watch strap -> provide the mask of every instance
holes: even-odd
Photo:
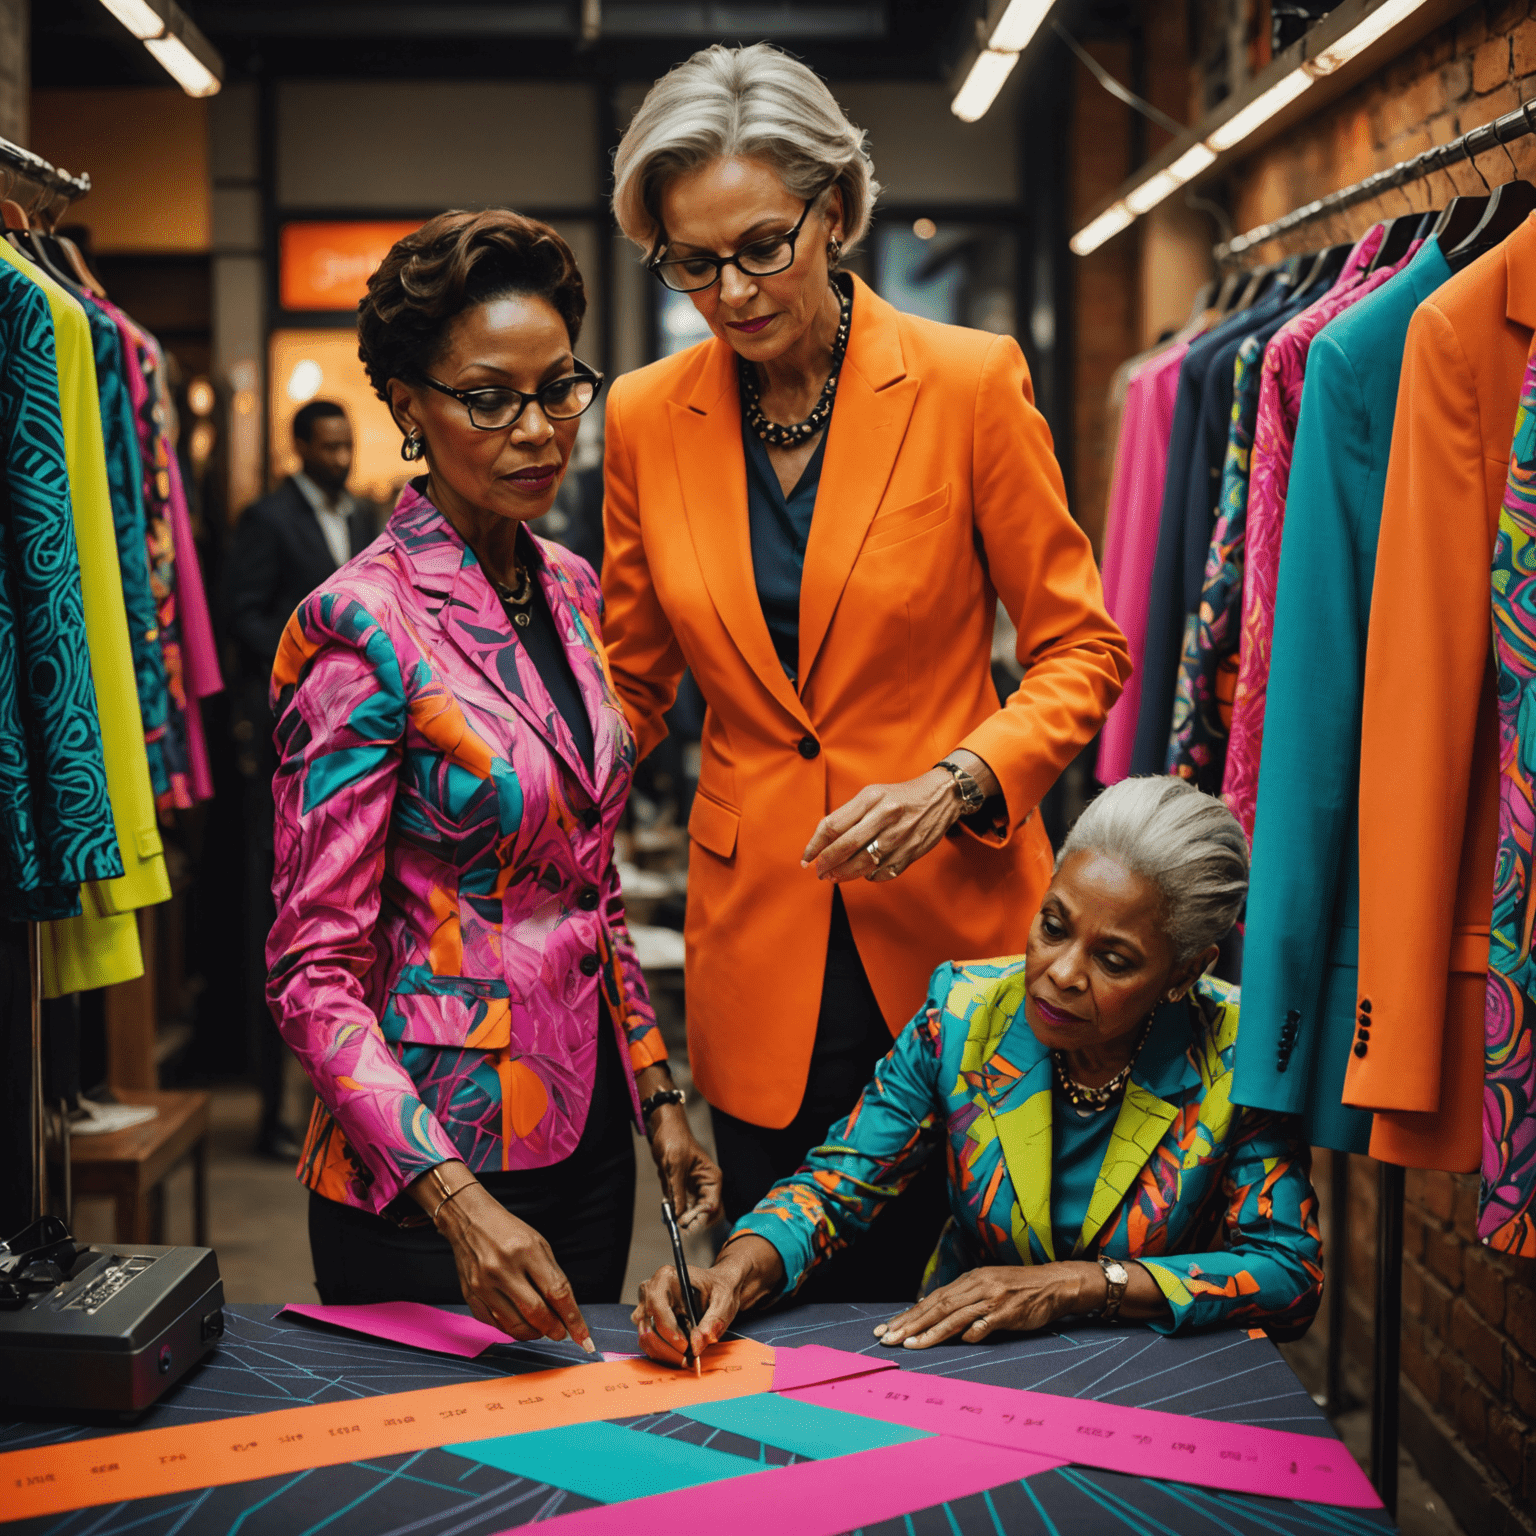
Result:
[[[640,1106],[642,1121],[647,1121],[652,1113],[665,1104],[674,1103],[682,1107],[686,1102],[686,1096],[682,1089],[675,1088],[659,1090],[645,1099]]]
[[[1117,1320],[1129,1278],[1127,1271],[1118,1260],[1099,1254],[1097,1261],[1106,1279],[1107,1293],[1105,1303],[1099,1314],[1101,1322],[1112,1323]]]
[[[986,801],[986,797],[980,786],[971,774],[957,764],[946,759],[934,766],[947,770],[951,775],[963,807],[967,813],[973,813],[982,809]]]

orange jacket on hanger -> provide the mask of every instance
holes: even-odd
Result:
[[[1380,1160],[1416,1167],[1470,1172],[1480,1165],[1485,993],[1498,821],[1498,734],[1491,651],[1491,563],[1521,387],[1536,324],[1536,220],[1534,215],[1502,244],[1447,281],[1416,310],[1407,338],[1387,480],[1367,644],[1360,792],[1361,901],[1357,1033],[1346,1077],[1345,1102],[1377,1110],[1369,1151]]]
[[[1007,799],[1007,840],[953,835],[893,881],[842,886],[853,934],[871,984],[893,1033],[923,1004],[928,976],[940,961],[1020,952],[1051,872],[1051,849],[1034,807],[1104,718],[1129,668],[1125,641],[1106,613],[1089,542],[1069,516],[1048,430],[1033,403],[1025,362],[1013,339],[912,319],[856,281],[851,336],[832,415],[801,588],[798,693],[777,659],[753,580],[736,355],[717,338],[618,380],[608,400],[606,450],[605,636],[612,674],[645,754],[657,744],[685,663],[708,701],[699,786],[692,813],[686,933],[690,1061],[709,1103],[760,1126],[785,1126],[799,1109],[812,1049],[828,945],[832,889],[799,861],[818,820],[869,784],[910,780],[962,745],[995,771]],[[1018,654],[1029,670],[1019,690],[1000,711],[989,667],[997,596],[1019,627]]]

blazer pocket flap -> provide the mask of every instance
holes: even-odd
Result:
[[[511,1002],[508,985],[501,981],[430,975],[423,977],[402,977],[389,997],[379,1025],[389,1042],[493,1051],[507,1049],[511,1042]]]
[[[864,546],[867,551],[903,541],[947,521],[949,515],[950,487],[947,483],[942,487],[917,501],[901,507],[878,513],[870,523]]]
[[[707,796],[701,791],[696,793],[688,825],[689,837],[706,850],[723,858],[734,857],[740,820],[739,812]]]

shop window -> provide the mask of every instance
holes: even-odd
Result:
[[[877,220],[872,243],[872,283],[877,292],[902,311],[945,323],[962,325],[998,333],[1016,334],[1016,241],[1012,228],[1000,223],[886,216]]]

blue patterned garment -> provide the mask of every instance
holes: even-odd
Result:
[[[157,799],[170,791],[170,781],[160,747],[170,707],[168,683],[160,646],[159,621],[151,584],[146,540],[147,530],[137,423],[129,390],[123,342],[115,322],[87,294],[84,306],[91,330],[114,527],[120,565],[137,694],[143,721],[151,783]]]
[[[60,407],[54,330],[46,296],[38,286],[10,266],[0,266],[0,425],[5,457],[0,486],[0,881],[0,913],[12,920],[49,920],[79,913],[81,882],[116,878],[124,873],[108,796],[100,723],[90,666]]]

